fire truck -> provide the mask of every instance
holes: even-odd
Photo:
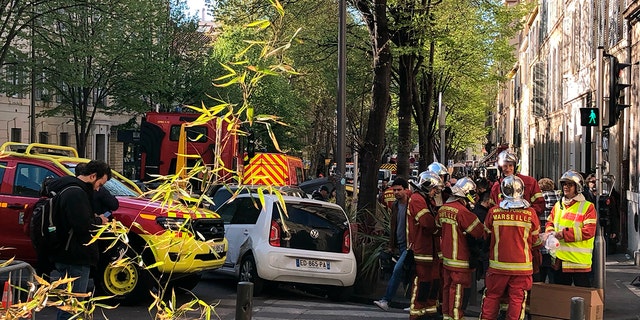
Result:
[[[303,163],[300,158],[278,153],[259,153],[253,152],[252,139],[240,136],[233,132],[237,128],[229,128],[226,122],[221,126],[216,126],[216,118],[201,125],[190,125],[198,118],[198,114],[192,113],[167,113],[149,112],[142,123],[140,135],[141,153],[140,180],[145,181],[153,180],[157,175],[168,175],[175,174],[183,167],[193,167],[197,161],[201,160],[204,165],[212,167],[217,164],[229,170],[217,170],[219,182],[241,182],[245,184],[254,184],[279,186],[296,185],[304,181]],[[187,155],[199,155],[199,158],[183,157]],[[233,181],[239,177],[244,181]]]
[[[184,142],[184,150],[185,154],[199,155],[205,165],[213,165],[216,160],[224,166],[235,171],[242,171],[242,159],[238,157],[240,147],[236,134],[230,134],[227,126],[216,127],[215,120],[210,121],[205,124],[187,127],[186,124],[194,122],[199,115],[191,113],[166,113],[148,112],[141,124],[140,135],[141,153],[140,180],[145,181],[153,180],[155,176],[175,174],[178,163],[180,142]],[[197,160],[190,158],[186,160],[186,166],[193,166]],[[215,157],[219,153],[219,160]]]
[[[244,166],[243,181],[244,184],[255,184],[264,185],[283,186],[298,185],[304,181],[304,175],[302,159],[284,154],[274,153],[256,153],[250,160],[248,164]]]

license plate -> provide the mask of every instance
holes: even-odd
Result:
[[[216,253],[223,253],[225,249],[225,245],[223,244],[214,244],[213,243],[212,248]]]
[[[321,269],[330,270],[330,262],[321,260],[301,259],[296,259],[296,267],[302,268]]]

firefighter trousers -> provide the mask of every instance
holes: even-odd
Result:
[[[443,287],[442,306],[443,320],[459,320],[464,318],[463,297],[464,299],[464,289],[470,287],[472,279],[471,270],[464,272],[454,271],[443,268]]]
[[[488,271],[485,281],[486,287],[483,298],[480,319],[483,320],[497,320],[500,307],[500,301],[504,293],[507,293],[509,307],[507,311],[506,320],[523,320],[525,317],[525,308],[527,295],[532,286],[532,275],[512,275],[498,274]]]
[[[427,262],[421,262],[415,261],[415,276],[413,282],[410,310],[410,319],[424,319],[429,316],[436,315],[438,311],[438,302],[439,294],[441,289],[440,284],[440,268],[439,263],[435,262],[431,263]]]

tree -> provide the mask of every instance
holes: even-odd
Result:
[[[426,160],[439,155],[439,147],[440,140],[437,134],[438,118],[438,110],[433,107],[439,92],[443,93],[443,101],[447,108],[447,159],[454,159],[456,154],[471,145],[478,145],[477,141],[482,139],[486,109],[495,98],[494,84],[501,74],[500,69],[512,65],[514,58],[512,54],[514,48],[508,43],[520,26],[518,22],[525,12],[523,6],[508,7],[497,1],[471,2],[459,0],[442,2],[432,10],[431,31],[425,43],[429,45],[428,56],[417,77],[419,94],[414,96],[421,98],[414,104],[414,113],[419,133],[420,158]],[[481,118],[460,117],[460,115],[475,111]],[[424,170],[429,161],[420,161],[420,169]],[[461,119],[465,120],[461,123],[455,123]]]
[[[16,46],[16,40],[23,39],[30,39],[26,32],[33,27],[41,18],[58,11],[86,5],[86,1],[80,0],[38,0],[26,1],[0,0],[0,20],[4,22],[0,26],[0,66],[5,65],[8,56],[24,53],[20,50],[15,49],[25,48],[26,43],[21,46]]]
[[[386,122],[390,106],[390,82],[392,57],[391,52],[389,22],[387,18],[387,0],[354,0],[353,4],[360,13],[369,33],[369,43],[371,47],[373,66],[373,80],[371,88],[371,98],[365,136],[359,149],[362,170],[358,201],[358,209],[362,211],[375,212],[377,192],[377,171],[381,164],[381,158],[384,148],[384,135]]]
[[[265,97],[257,96],[252,99],[262,99],[271,96],[278,97],[281,102],[271,114],[279,116],[283,121],[292,126],[281,126],[282,134],[278,136],[283,145],[287,144],[287,136],[295,136],[298,142],[290,141],[290,145],[302,152],[310,161],[310,173],[325,172],[324,161],[335,153],[335,125],[337,66],[337,2],[304,0],[302,1],[283,1],[286,11],[288,24],[280,33],[290,33],[294,31],[291,26],[303,26],[299,32],[297,41],[288,54],[298,73],[287,78],[287,86],[275,86],[265,85]],[[347,144],[357,150],[357,144],[362,140],[363,114],[368,114],[367,107],[363,106],[363,101],[368,101],[370,92],[370,67],[369,48],[363,45],[362,39],[366,36],[366,30],[351,17],[348,28],[347,73],[347,121],[348,127]],[[268,4],[264,1],[249,1],[227,0],[217,2],[215,13],[217,21],[222,21],[225,31],[215,45],[216,51],[234,52],[230,41],[219,41],[232,37],[228,31],[254,20],[269,15]],[[263,113],[270,104],[265,101],[255,100],[256,112]],[[234,41],[241,41],[245,36],[236,36]],[[276,78],[267,81],[280,81],[285,80]],[[223,91],[215,94],[230,95]]]
[[[43,83],[44,88],[55,95],[58,104],[42,112],[41,116],[70,116],[73,120],[77,149],[81,157],[85,155],[86,142],[96,114],[117,114],[142,112],[156,105],[167,107],[188,101],[185,97],[197,92],[190,84],[190,76],[200,73],[205,61],[197,60],[205,42],[195,31],[196,25],[192,22],[176,21],[170,6],[150,0],[141,1],[119,0],[69,8],[43,16],[34,31],[33,44],[37,57],[31,66],[41,78],[37,81]]]
[[[200,28],[197,17],[185,15],[186,1],[171,2],[169,9],[163,6],[158,7],[159,11],[148,18],[147,25],[138,29],[140,40],[130,42],[131,57],[122,60],[122,68],[129,71],[129,76],[116,83],[113,92],[113,102],[116,106],[138,111],[145,111],[158,109],[162,111],[173,111],[185,105],[198,105],[207,98],[206,94],[211,92],[213,88],[211,81],[215,76],[214,70],[211,66],[210,56],[212,51],[211,43],[216,39],[215,25],[205,25]]]

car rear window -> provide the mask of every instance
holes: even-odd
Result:
[[[345,232],[348,232],[348,222],[344,212],[340,209],[313,204],[304,202],[306,203],[286,203],[286,215],[280,206],[274,206],[272,217],[281,226],[284,235],[281,239],[281,247],[319,251],[336,252],[342,252],[342,248]]]

